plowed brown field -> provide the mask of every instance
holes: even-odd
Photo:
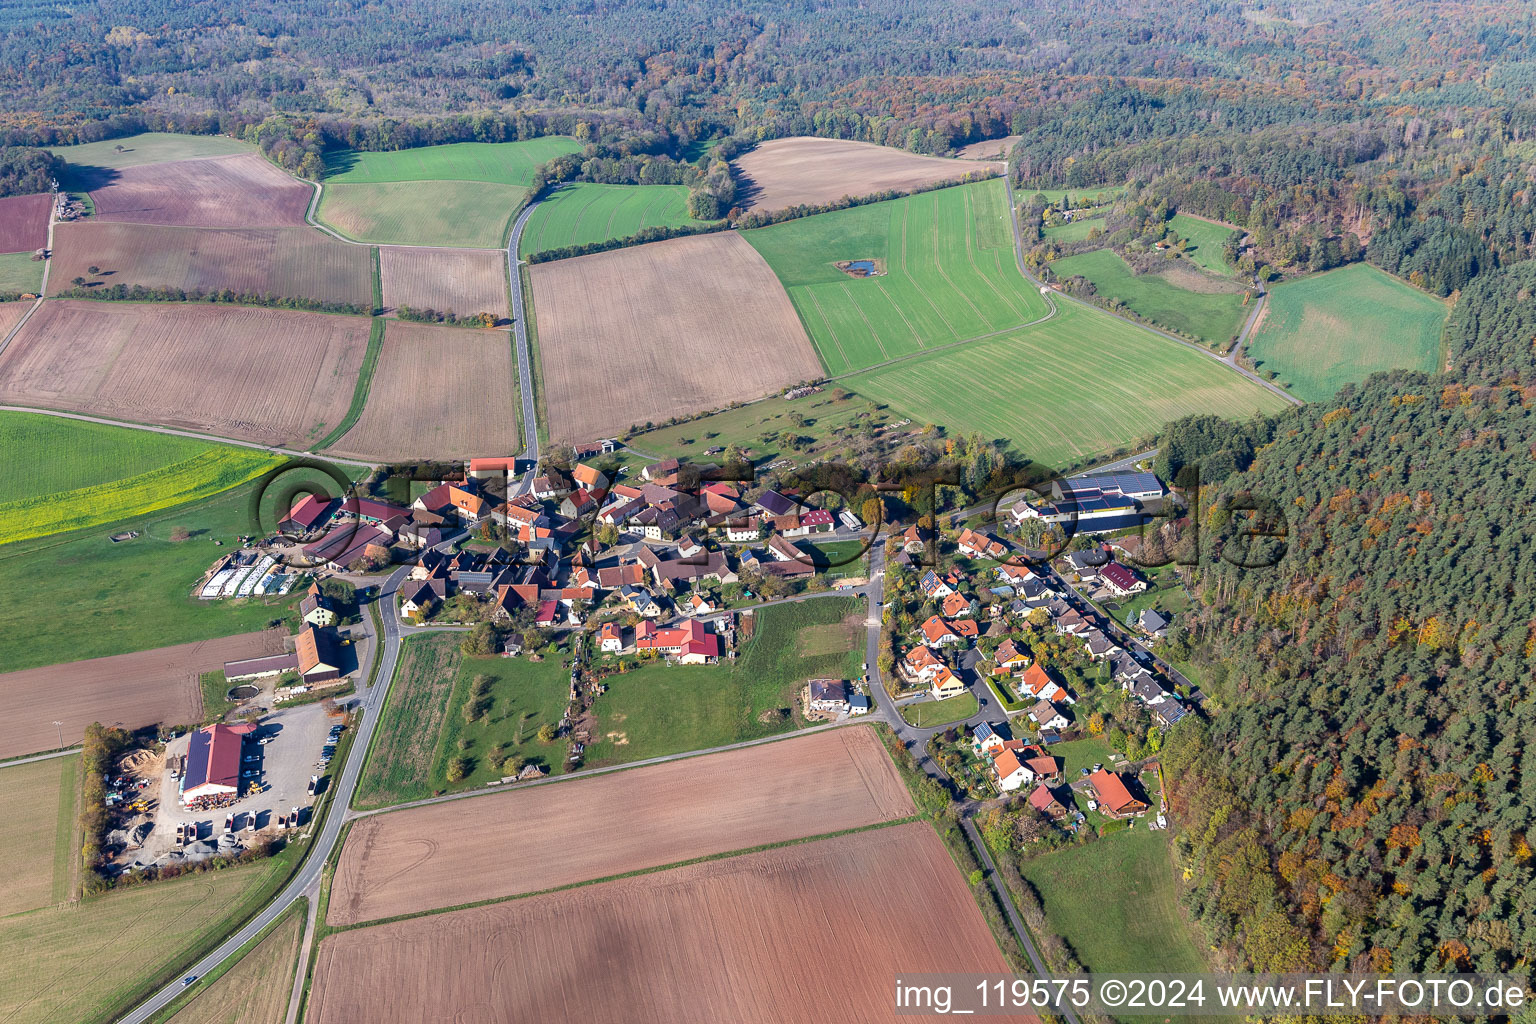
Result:
[[[456,313],[461,316],[489,312],[502,319],[508,318],[506,255],[503,250],[437,249],[384,246],[379,248],[384,305],[390,313],[402,306]]]
[[[282,652],[283,648],[281,631],[261,631],[128,654],[0,674],[0,759],[58,747],[61,730],[65,746],[79,742],[86,726],[95,721],[132,729],[154,724],[192,724],[202,717],[200,673],[223,668],[224,662]]]
[[[696,858],[891,820],[914,812],[912,801],[871,728],[846,728],[789,740],[520,791],[423,806],[362,819],[355,824],[344,849],[330,903],[329,923],[345,924],[531,892]],[[516,849],[516,871],[503,870],[510,849]]]
[[[476,908],[332,934],[319,948],[308,1021],[319,1024],[374,1020],[435,1021],[453,1007],[452,1019],[483,1024],[537,1021],[756,1023],[895,1021],[894,978],[922,972],[1002,973],[1009,970],[956,867],[930,825],[911,823]],[[507,847],[500,871],[517,872],[521,850]],[[604,830],[586,841],[606,843],[614,833]]]
[[[818,205],[836,201],[845,196],[860,197],[887,190],[904,191],[936,182],[956,180],[986,168],[1003,171],[1002,162],[969,160],[963,163],[952,159],[925,156],[863,142],[807,137],[768,140],[736,159],[735,165],[743,184],[739,205],[771,212],[797,205]]]
[[[281,310],[218,306],[110,303],[78,300],[45,302],[0,357],[0,401],[90,413],[114,418],[192,429],[269,444],[305,447],[322,437],[346,416],[368,341],[368,319]]]
[[[90,192],[98,218],[143,224],[218,227],[256,227],[304,224],[305,211],[313,194],[312,187],[292,178],[258,154],[188,160],[125,168],[114,172],[112,182]]]
[[[957,158],[969,160],[998,160],[1004,157],[1023,136],[1011,135],[999,139],[985,140],[969,144],[959,149],[956,153]]]
[[[513,450],[521,447],[517,418],[518,392],[509,332],[502,330],[469,330],[390,321],[362,414],[353,427],[329,450],[338,454],[385,460],[465,458],[486,450]]]
[[[4,338],[9,332],[22,318],[33,303],[29,301],[18,301],[14,302],[0,302],[0,339]]]
[[[0,199],[0,253],[32,251],[47,245],[47,229],[52,199],[51,194],[41,193]]]
[[[372,260],[367,247],[346,244],[307,227],[251,228],[200,228],[133,224],[107,221],[56,224],[54,262],[49,279],[51,295],[74,287],[77,276],[99,288],[118,284],[214,291],[228,289],[236,292],[372,306]],[[91,274],[89,267],[96,266],[103,273]]]
[[[734,231],[669,240],[534,266],[531,270],[539,351],[543,370],[551,438],[558,441],[584,441],[626,432],[633,425],[723,407],[734,401],[759,398],[792,383],[820,377],[822,369],[785,290],[762,257]]]

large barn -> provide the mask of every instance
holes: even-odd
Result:
[[[238,795],[239,779],[242,748],[245,737],[256,728],[254,724],[246,723],[231,726],[220,723],[203,728],[192,734],[188,750],[186,771],[181,781],[180,800],[185,804],[199,799]]]

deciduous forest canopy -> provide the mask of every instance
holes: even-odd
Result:
[[[1016,134],[1007,169],[1023,200],[1028,259],[1039,262],[1106,245],[1136,260],[1172,241],[1170,219],[1181,212],[1234,225],[1225,268],[1245,279],[1304,274],[1363,259],[1451,303],[1442,373],[1378,375],[1322,404],[1238,425],[1203,416],[1167,427],[1156,467],[1169,480],[1199,468],[1203,557],[1187,574],[1199,606],[1177,624],[1171,645],[1204,652],[1209,717],[1173,727],[1162,752],[1189,881],[1183,897],[1228,962],[1275,970],[1326,967],[1529,971],[1536,954],[1536,883],[1533,867],[1536,628],[1536,262],[1536,11],[1524,0],[1456,4],[1413,0],[1182,0],[1176,4],[1115,0],[926,0],[873,4],[852,0],[251,0],[22,0],[0,6],[0,196],[44,190],[57,164],[37,147],[108,139],[148,130],[234,134],[288,169],[318,179],[336,152],[570,134],[585,150],[544,165],[537,180],[688,185],[693,218],[741,217],[729,159],[764,139],[806,134],[866,141],[929,154]],[[1241,495],[1260,495],[1285,515],[1289,537],[1276,565],[1244,569],[1226,561],[1247,518],[1229,510]],[[1104,187],[1092,238],[1045,232],[1072,194]]]

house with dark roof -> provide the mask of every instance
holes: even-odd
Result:
[[[809,710],[827,713],[846,713],[849,709],[849,687],[845,681],[833,679],[812,679],[809,684]]]
[[[401,590],[402,595],[401,614],[408,617],[424,612],[428,612],[446,598],[449,588],[449,580],[442,578],[433,578],[406,584]]]
[[[1041,700],[1029,710],[1028,714],[1040,729],[1061,729],[1070,724],[1069,720],[1050,700]]]
[[[337,617],[330,599],[321,591],[319,583],[311,583],[299,605],[302,621],[320,627],[332,626],[336,621]]]
[[[1098,579],[1116,596],[1123,598],[1146,590],[1149,585],[1128,567],[1116,562],[1110,562],[1101,568]]]
[[[754,507],[758,509],[768,517],[774,517],[786,515],[794,511],[797,503],[775,490],[770,489],[765,491],[754,501]]]
[[[1158,639],[1165,638],[1170,627],[1170,622],[1165,616],[1151,608],[1147,608],[1142,611],[1136,622],[1137,626],[1143,633]]]

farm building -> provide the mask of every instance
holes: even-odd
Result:
[[[300,673],[306,682],[313,683],[332,681],[340,678],[342,674],[342,664],[331,634],[312,625],[306,625],[297,637],[296,648]]]
[[[186,771],[181,781],[180,799],[184,804],[195,800],[237,795],[242,749],[245,736],[257,728],[252,722],[232,726],[219,723],[198,730],[190,737]]]

